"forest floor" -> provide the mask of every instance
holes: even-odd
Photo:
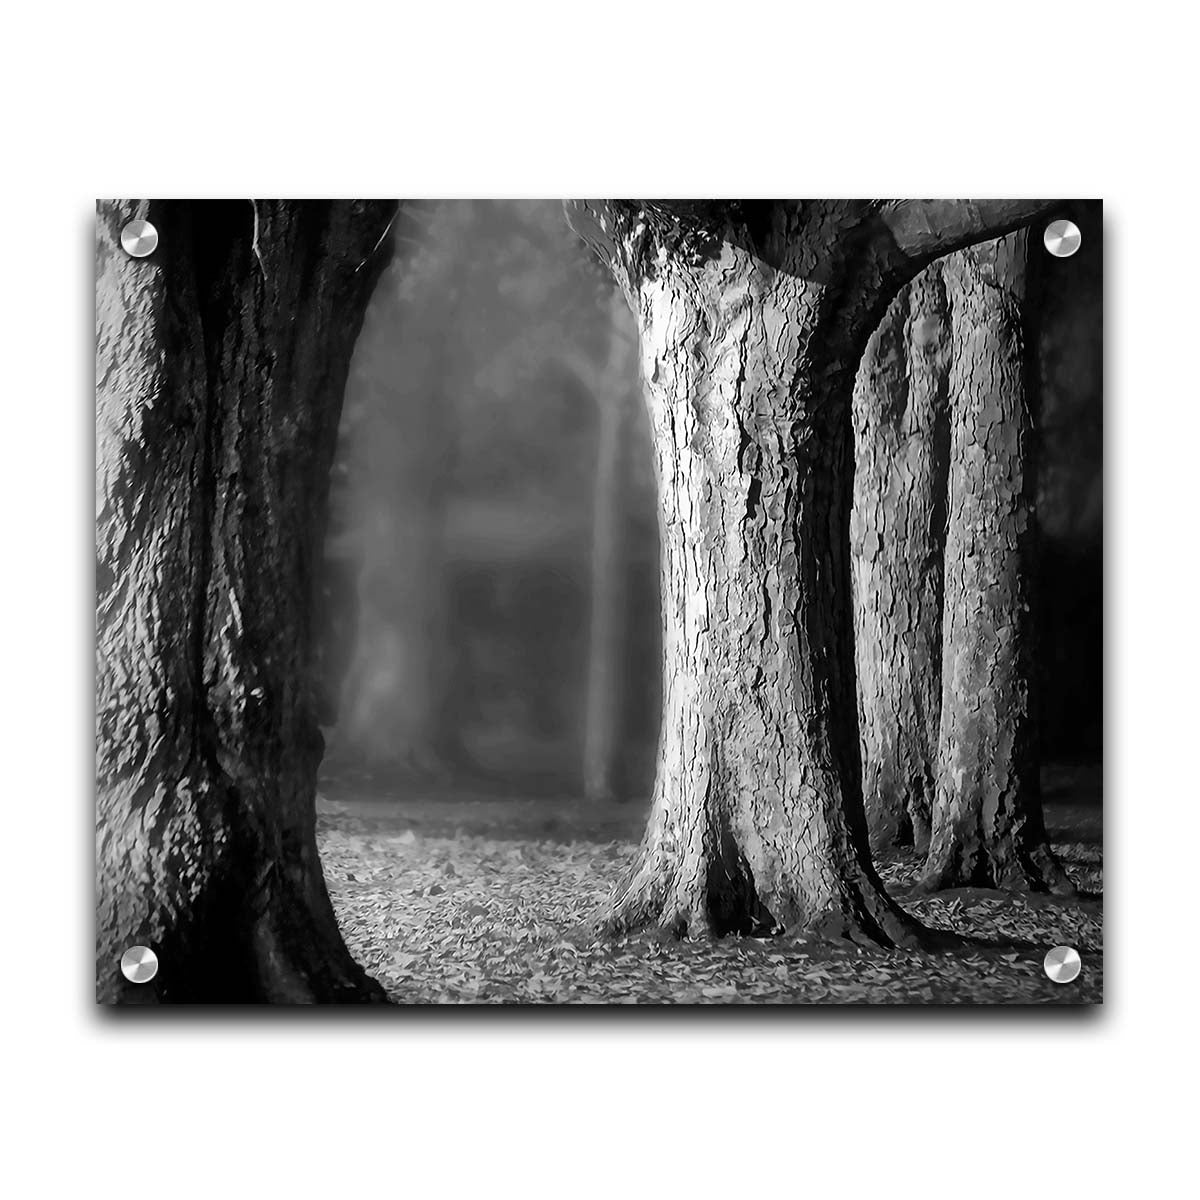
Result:
[[[982,940],[977,949],[941,954],[876,951],[812,940],[738,938],[676,941],[659,936],[599,937],[592,927],[634,853],[646,816],[640,805],[589,806],[569,798],[520,800],[450,791],[394,790],[364,777],[323,777],[318,805],[320,847],[325,873],[345,939],[354,955],[398,1003],[623,1004],[1090,1004],[1101,1000],[1103,974],[1101,768],[1058,767],[1045,772],[1046,821],[1054,848],[1085,899],[1022,897],[978,889],[915,897],[909,892],[921,865],[914,854],[900,854],[877,865],[890,893],[925,925]],[[1073,945],[1083,957],[1082,974],[1071,984],[1054,984],[1044,973],[1042,957],[1054,945]]]

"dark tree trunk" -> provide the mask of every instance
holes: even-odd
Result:
[[[929,889],[962,886],[1067,891],[1072,887],[1047,845],[1042,813],[1035,713],[1035,620],[1033,615],[1036,539],[1032,453],[1036,342],[1030,327],[1036,310],[1026,232],[1019,232],[955,255],[944,264],[954,332],[950,400],[952,435],[948,534],[946,542],[940,752],[931,841],[923,883]]]
[[[312,660],[314,579],[321,549],[329,473],[349,358],[367,301],[388,252],[385,238],[394,202],[102,202],[98,213],[97,614],[98,999],[111,1004],[154,997],[163,1002],[345,1002],[382,999],[381,989],[352,961],[337,928],[316,852],[314,775],[322,752]],[[121,953],[131,944],[148,944],[159,954],[160,973],[152,985],[127,985],[118,969]],[[125,221],[148,215],[162,238],[152,258],[131,260],[118,244]]]
[[[910,845],[927,850],[937,756],[941,691],[942,549],[945,535],[948,438],[946,401],[950,353],[950,328],[940,263],[933,263],[898,295],[870,340],[858,372],[854,394],[855,483],[851,538],[855,608],[855,637],[865,813],[874,850]]]

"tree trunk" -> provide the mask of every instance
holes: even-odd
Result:
[[[329,473],[349,358],[370,292],[389,253],[384,239],[396,205],[385,202],[117,202],[101,203],[98,214],[97,447],[97,993],[102,1003],[199,1001],[340,1002],[382,999],[382,990],[353,962],[340,936],[318,862],[315,835],[315,774],[322,751],[312,664],[314,575],[321,549]],[[133,216],[149,216],[162,238],[153,257],[133,260],[119,246],[120,229]],[[160,973],[150,986],[125,983],[117,963],[131,944],[147,944],[159,954]]]
[[[855,640],[865,812],[874,850],[913,845],[924,852],[928,846],[937,755],[941,692],[942,549],[945,533],[948,456],[947,393],[950,329],[940,263],[932,264],[896,297],[869,343],[854,386],[855,483],[851,538],[855,608]]]
[[[628,404],[635,382],[636,360],[625,329],[629,314],[618,290],[613,290],[608,360],[599,371],[593,391],[598,411],[598,436],[593,501],[589,639],[583,765],[584,796],[591,801],[612,800],[614,793],[624,615],[621,472],[628,424]]]
[[[642,365],[659,488],[664,634],[664,707],[651,816],[635,868],[614,902],[609,924],[617,930],[657,924],[680,934],[765,932],[792,925],[896,944],[914,939],[917,927],[886,898],[869,862],[860,801],[847,544],[850,472],[849,401],[855,363],[849,344],[819,337],[822,290],[725,242],[698,263],[660,255],[656,270],[626,276],[640,330]]]
[[[637,317],[659,485],[664,627],[664,704],[656,782],[647,830],[628,881],[618,891],[606,923],[617,931],[658,924],[679,933],[748,932],[793,928],[889,945],[917,945],[925,932],[886,896],[871,864],[862,804],[849,557],[849,517],[853,475],[851,405],[855,372],[869,336],[896,292],[935,256],[1028,221],[1045,202],[858,202],[581,201],[567,209],[576,229],[612,268]]]
[[[850,433],[847,417],[853,364],[849,359],[806,361],[817,304],[802,283],[786,275],[770,280],[754,261],[728,252],[720,262],[720,278],[706,280],[704,311],[694,279],[668,272],[642,287],[638,312],[659,486],[664,617],[664,709],[652,815],[638,866],[613,911],[619,928],[655,922],[681,931],[752,932],[796,925],[900,944],[912,936],[905,917],[885,897],[868,859],[861,819],[850,618],[847,535]]]
[[[931,889],[960,886],[1067,891],[1072,887],[1047,845],[1042,813],[1034,699],[1035,660],[1033,602],[1036,535],[1032,458],[1035,339],[1030,333],[1036,299],[1031,295],[1028,237],[1023,231],[955,255],[944,264],[953,325],[953,359],[950,382],[951,453],[949,530],[946,543],[940,748],[932,837],[922,886]]]

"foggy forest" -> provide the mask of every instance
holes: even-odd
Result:
[[[100,201],[97,213],[97,999],[104,1004],[1093,1004],[1102,1000],[1103,550],[1102,212],[1098,200],[454,200],[390,201]],[[1077,951],[1082,970],[1064,983],[1043,964],[1056,946]],[[1060,256],[1044,234],[1053,221],[1078,231],[1078,249]],[[140,981],[121,965],[132,948],[151,952],[154,976]],[[130,224],[154,233],[152,250],[130,250]]]

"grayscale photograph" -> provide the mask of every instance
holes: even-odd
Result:
[[[1103,995],[1103,220],[1100,200],[739,199],[159,200],[99,200],[96,211],[95,1000],[104,1005],[637,1006],[1096,1006]]]

